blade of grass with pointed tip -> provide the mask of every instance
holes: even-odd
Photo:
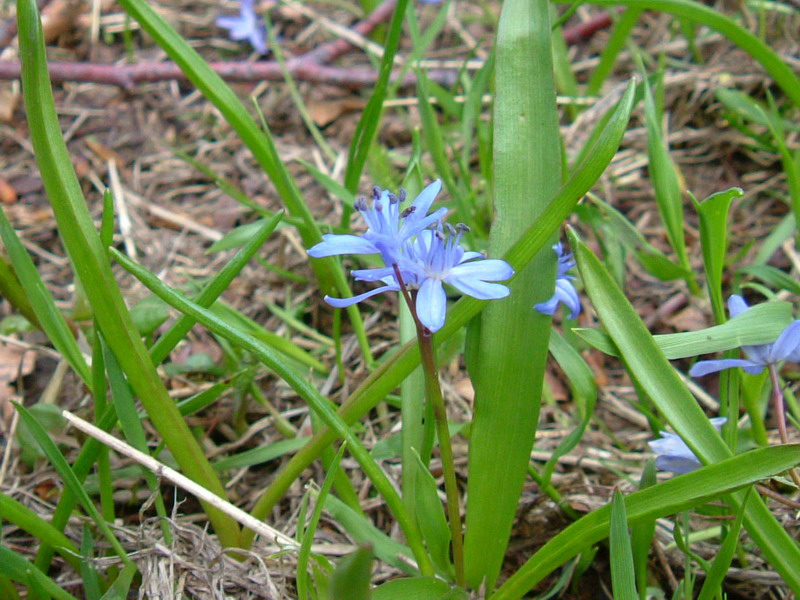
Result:
[[[649,557],[650,549],[653,543],[657,522],[653,519],[642,523],[631,531],[631,545],[636,581],[641,600],[646,600],[647,592]],[[644,489],[657,485],[657,478],[654,460],[648,460],[642,472],[639,489]]]
[[[225,491],[202,451],[163,385],[132,322],[112,272],[101,241],[92,221],[59,126],[48,72],[40,19],[35,0],[18,0],[17,9],[23,84],[26,112],[37,163],[56,218],[61,238],[80,282],[83,286],[97,322],[159,433],[164,439],[182,469],[191,478],[221,497],[225,497]],[[223,545],[238,546],[239,528],[233,519],[213,507],[203,505]]]
[[[613,111],[613,116],[603,124],[603,133],[594,140],[594,147],[585,154],[591,158],[580,163],[567,181],[551,201],[536,223],[530,226],[503,258],[517,269],[527,264],[536,253],[543,248],[577,203],[600,176],[614,156],[624,133],[634,105],[635,85],[631,82],[622,98]],[[371,410],[400,384],[421,363],[416,342],[412,341],[407,343],[367,378],[351,395],[338,412],[347,424],[352,424]],[[289,461],[276,477],[256,504],[252,514],[258,518],[265,518],[295,480],[319,455],[322,451],[337,439],[337,433],[330,428],[317,433],[309,444]],[[445,325],[433,338],[437,346],[450,338],[480,312],[487,302],[464,296],[449,311]]]
[[[795,444],[761,449],[733,457],[691,473],[677,477],[631,494],[624,499],[629,526],[635,527],[640,523],[681,512],[720,497],[727,493],[784,471],[800,460],[800,445]],[[607,505],[586,515],[552,538],[537,552],[491,596],[491,600],[516,600],[522,597],[546,576],[575,556],[608,536],[611,505]],[[752,498],[749,504],[755,502],[756,498]]]
[[[611,511],[609,527],[610,561],[613,596],[615,600],[638,600],[639,596],[636,589],[634,567],[630,536],[628,528],[624,499],[619,489],[615,489],[611,505]]]
[[[644,108],[647,134],[648,170],[652,183],[658,209],[667,236],[680,266],[686,273],[686,281],[693,293],[699,293],[689,261],[685,241],[682,191],[678,176],[677,168],[670,155],[668,137],[662,127],[663,117],[663,110],[660,103],[657,103],[649,85],[644,83]],[[663,93],[663,68],[660,68],[657,78],[657,94]]]
[[[354,132],[349,151],[347,165],[344,177],[344,185],[352,194],[356,193],[370,149],[377,132],[383,110],[383,105],[390,82],[396,54],[402,34],[402,26],[406,9],[408,5],[408,0],[399,0],[396,5],[389,25],[383,51],[383,55],[377,81]],[[349,216],[349,211],[343,211],[342,227],[347,227]]]
[[[715,557],[710,571],[706,573],[706,577],[697,600],[713,600],[722,589],[722,585],[727,575],[739,541],[739,535],[745,515],[745,509],[753,492],[752,486],[747,491],[738,514],[735,520],[730,527],[723,543]]]
[[[4,211],[0,208],[0,236],[35,317],[32,322],[40,325],[53,345],[87,386],[91,389],[91,377],[89,368],[67,323],[54,301],[29,254],[13,229]]]
[[[708,290],[716,323],[722,323],[726,320],[722,290],[722,277],[726,259],[727,245],[727,221],[729,209],[733,198],[743,196],[743,191],[739,188],[732,188],[723,192],[713,194],[700,203],[691,195],[692,201],[699,216],[700,234]]]
[[[554,289],[555,253],[547,247],[523,266],[517,266],[509,298],[490,303],[482,313],[477,361],[467,365],[476,390],[470,442],[465,544],[465,571],[467,580],[475,590],[484,585],[491,591],[500,570],[527,469],[538,419],[551,318],[533,310],[533,304],[547,300]],[[540,217],[561,184],[561,148],[553,68],[548,1],[508,0],[504,1],[497,33],[494,118],[494,199],[495,217],[489,240],[489,255],[496,258],[508,251],[523,232]],[[548,241],[555,239],[551,230]]]
[[[328,497],[335,478],[334,473],[336,473],[347,446],[346,443],[341,445],[334,457],[316,499],[316,503],[309,522],[303,531],[300,550],[297,559],[297,591],[299,600],[307,600],[310,583],[310,578],[307,573],[307,569],[315,533],[322,515],[323,508]]]
[[[628,369],[677,433],[704,464],[715,463],[730,457],[730,452],[676,372],[670,365],[622,291],[613,281],[597,257],[570,230],[570,237],[585,288],[599,317],[619,349]],[[773,567],[778,571],[793,590],[800,591],[800,574],[795,567],[800,561],[800,547],[788,534],[762,501],[758,500],[748,504],[745,520],[746,528]],[[735,508],[742,500],[742,494],[735,494],[730,501]]]

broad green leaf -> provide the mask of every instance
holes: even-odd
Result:
[[[294,439],[281,440],[265,446],[261,446],[232,455],[218,460],[212,463],[215,469],[220,471],[230,469],[239,469],[245,467],[257,465],[269,462],[301,448],[307,442],[309,438],[304,437],[292,438]]]
[[[639,596],[636,589],[634,566],[632,552],[625,507],[625,502],[619,489],[615,489],[611,505],[609,540],[610,546],[610,561],[613,596],[615,600],[638,600]]]
[[[452,579],[454,573],[452,563],[450,559],[450,549],[451,535],[443,505],[438,493],[438,487],[434,478],[426,466],[422,462],[418,455],[415,455],[418,462],[418,467],[415,472],[416,476],[415,496],[416,516],[433,562],[440,572]]]
[[[796,294],[800,294],[800,283],[791,275],[784,271],[770,265],[748,265],[739,269],[737,273],[754,277],[762,282],[774,290],[786,290]]]
[[[371,600],[370,584],[372,567],[374,555],[370,544],[362,544],[352,553],[342,558],[333,573],[329,583],[329,592],[331,600]]]
[[[480,337],[475,360],[467,365],[475,390],[474,413],[470,438],[465,547],[465,570],[467,582],[476,589],[483,585],[492,590],[501,568],[529,461],[537,426],[551,318],[532,309],[533,303],[546,301],[553,293],[556,257],[551,248],[542,248],[523,265],[513,265],[517,272],[510,285],[511,297],[489,303],[480,317]],[[553,69],[549,2],[521,0],[506,0],[503,4],[497,33],[494,109],[494,219],[489,240],[488,256],[497,257],[508,252],[519,237],[542,216],[561,182],[562,157]],[[552,244],[555,231],[551,229],[545,239]]]
[[[15,273],[11,264],[7,262],[4,254],[0,254],[0,295],[8,301],[11,305],[17,311],[31,324],[36,327],[41,328],[41,326],[25,291],[19,281]]]
[[[679,476],[651,487],[633,493],[624,498],[629,527],[635,527],[640,523],[681,512],[706,503],[727,493],[784,471],[800,461],[800,445],[786,445],[757,450],[724,460],[689,474]],[[515,600],[522,597],[546,576],[573,557],[608,536],[611,506],[607,505],[586,515],[552,538],[537,552],[491,596],[492,600]]]
[[[125,566],[100,600],[126,600],[129,596],[130,590],[134,575],[138,572],[135,564],[132,563]]]
[[[364,516],[350,508],[335,496],[329,495],[325,501],[325,508],[340,526],[341,525],[356,542],[370,545],[375,555],[381,560],[409,574],[417,574],[401,556],[411,559],[412,555],[408,547],[392,539],[376,527]]]
[[[655,342],[667,359],[671,360],[708,354],[738,348],[747,345],[765,344],[774,342],[780,334],[792,321],[792,304],[788,302],[772,301],[754,305],[744,312],[720,325],[716,325],[702,330],[652,336]],[[612,356],[619,356],[619,351],[610,335],[597,329],[574,328],[574,332],[592,346]]]
[[[607,221],[610,228],[614,233],[615,239],[622,243],[629,252],[633,253],[645,269],[654,276],[664,281],[689,277],[689,272],[677,265],[659,250],[648,242],[645,238],[627,218],[607,203],[592,194],[588,194],[589,198],[599,209]]]
[[[642,523],[631,531],[631,544],[636,580],[641,600],[646,600],[647,595],[648,579],[649,555],[656,529],[656,520],[651,520]],[[642,472],[639,489],[643,489],[657,485],[657,476],[654,460],[648,460]]]
[[[373,590],[372,600],[467,600],[467,593],[463,590],[452,588],[444,581],[431,577],[412,577],[392,580],[380,585]]]

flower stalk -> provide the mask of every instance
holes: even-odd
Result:
[[[768,367],[772,386],[772,391],[771,398],[775,417],[777,422],[780,439],[782,444],[789,444],[784,405],[784,399],[776,365],[771,363]],[[795,468],[793,468],[788,471],[796,486],[800,487],[800,476]]]
[[[439,377],[431,331],[423,325],[417,315],[415,298],[405,284],[399,266],[394,263],[393,268],[403,297],[407,304],[414,320],[425,381],[426,399],[432,405],[439,444],[446,498],[446,512],[451,534],[451,546],[457,586],[465,586],[463,551],[463,539],[458,488],[455,471],[454,457],[451,443],[446,411],[439,381]]]

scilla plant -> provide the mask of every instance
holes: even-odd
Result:
[[[587,342],[622,360],[651,416],[671,426],[665,454],[692,462],[686,474],[630,492],[583,516],[550,539],[513,572],[500,576],[523,486],[531,470],[551,496],[558,494],[530,464],[549,349],[583,379],[575,387],[596,390],[577,350],[551,334],[551,316],[561,300],[576,317],[581,303],[569,273],[574,264],[557,242],[560,229],[614,158],[639,97],[648,95],[632,81],[608,101],[609,108],[573,160],[562,154],[554,78],[552,5],[540,0],[504,0],[500,14],[493,57],[471,81],[462,132],[489,158],[490,211],[481,204],[468,176],[469,158],[452,168],[442,133],[429,106],[425,73],[417,72],[425,140],[438,173],[430,174],[419,151],[404,178],[415,200],[375,187],[371,200],[356,200],[344,210],[343,232],[324,233],[266,131],[212,68],[143,0],[120,0],[120,4],[181,68],[248,147],[284,203],[287,215],[263,212],[256,234],[199,293],[188,299],[113,247],[113,209],[108,197],[99,232],[91,217],[58,126],[36,1],[17,0],[26,111],[36,157],[64,246],[91,311],[92,323],[81,332],[92,348],[90,365],[11,226],[0,219],[0,233],[19,280],[15,293],[21,312],[31,315],[84,384],[94,408],[95,427],[85,427],[92,437],[69,462],[32,411],[20,406],[20,416],[67,487],[50,519],[44,519],[5,494],[0,494],[0,515],[41,541],[34,561],[9,546],[0,547],[0,583],[27,586],[30,596],[74,599],[48,575],[56,551],[80,576],[90,597],[124,597],[136,578],[137,564],[112,527],[114,481],[100,440],[133,450],[129,455],[198,496],[220,547],[296,557],[294,580],[299,598],[465,598],[472,592],[499,600],[522,598],[550,574],[610,538],[614,598],[633,599],[646,594],[648,552],[656,519],[719,500],[734,519],[719,559],[710,565],[701,594],[708,598],[721,593],[721,579],[730,566],[742,526],[788,587],[800,594],[800,549],[758,494],[747,492],[758,481],[790,469],[800,461],[798,445],[784,444],[737,454],[733,426],[739,413],[735,388],[722,400],[728,419],[723,441],[668,360],[743,347],[754,361],[752,348],[773,344],[791,320],[791,306],[774,301],[747,309],[726,322],[721,300],[726,251],[725,215],[736,190],[698,202],[708,291],[719,324],[706,331],[654,338],[604,264],[570,228],[568,235],[581,283],[602,327],[578,332]],[[260,491],[248,514],[228,502],[221,468],[208,459],[186,423],[186,416],[216,400],[220,392],[175,405],[156,368],[195,323],[201,323],[232,349],[267,368],[289,386],[313,415],[313,433]],[[345,309],[370,375],[339,405],[324,395],[307,371],[323,368],[301,348],[221,312],[216,300],[283,218],[299,232],[320,291],[330,305]],[[374,145],[395,57],[406,24],[419,57],[444,21],[450,4],[444,1],[430,32],[420,32],[416,3],[398,0],[385,38],[380,75],[355,132],[342,185],[317,172],[319,183],[349,199],[357,196],[367,158]],[[466,330],[465,360],[475,392],[464,490],[457,479],[446,407],[440,389],[436,352]],[[794,102],[800,101],[800,81],[774,52],[731,20],[691,0],[623,1],[633,12],[654,7],[715,28],[757,59]],[[399,488],[369,451],[355,424],[401,387],[403,483]],[[398,292],[407,304],[415,332],[377,366],[357,303],[385,291]],[[154,344],[138,333],[110,268],[113,259],[182,315]],[[270,516],[293,485],[318,458],[326,469],[312,510],[304,503],[294,539],[269,527]],[[326,558],[313,563],[312,541],[324,509],[361,545],[332,568]],[[398,528],[396,534],[380,530],[365,516],[340,460],[348,452]],[[383,265],[352,271],[356,280],[377,286],[354,297],[340,255],[377,255]],[[92,556],[95,535],[102,535],[122,568],[100,572]],[[91,521],[79,549],[63,532],[78,504]],[[492,77],[494,98],[491,135],[486,136],[476,112]],[[373,587],[370,567],[375,557],[396,569],[396,579]],[[430,464],[438,440],[446,500],[443,506]],[[458,208],[452,220],[434,203],[444,186]],[[148,443],[140,420],[147,417],[163,443],[154,450]],[[148,474],[157,512],[167,521],[158,479]],[[100,510],[85,481],[95,464],[98,470]],[[359,236],[350,231],[351,208],[361,215],[368,228]],[[591,85],[599,87],[614,55],[605,53]],[[681,212],[664,205],[667,224],[681,233]],[[158,455],[165,446],[186,478],[177,477]],[[652,128],[652,155],[668,158],[657,128]],[[485,241],[450,220],[490,230]],[[446,289],[451,286],[464,295],[450,306]],[[421,365],[422,386],[405,387]],[[750,419],[764,419],[757,407],[746,407]],[[681,257],[682,278],[695,280]]]

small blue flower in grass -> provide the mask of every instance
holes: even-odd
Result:
[[[322,242],[316,245],[308,251],[310,256],[317,258],[335,255],[352,254],[380,254],[388,267],[398,262],[399,253],[404,244],[419,232],[440,220],[446,215],[447,209],[442,207],[430,215],[426,214],[441,189],[441,182],[437,180],[430,184],[422,191],[408,208],[401,210],[400,205],[405,199],[405,191],[401,190],[399,196],[377,187],[373,188],[373,201],[370,207],[363,197],[356,201],[355,206],[366,222],[369,229],[361,236],[342,234],[325,234]]]
[[[759,374],[764,368],[783,361],[800,362],[800,319],[789,324],[779,336],[775,342],[768,344],[741,346],[748,359],[726,359],[702,361],[695,363],[688,373],[693,377],[699,377],[730,368],[741,367],[747,372],[754,375]],[[732,318],[744,312],[749,308],[745,300],[740,295],[733,295],[729,298],[728,305],[729,311]]]
[[[647,443],[651,449],[658,455],[655,462],[657,469],[668,471],[678,474],[682,474],[697,470],[702,467],[701,463],[684,441],[677,434],[664,431],[660,431],[661,438]],[[711,424],[719,432],[728,419],[724,417],[710,419]]]
[[[237,41],[248,40],[253,48],[261,54],[264,55],[268,53],[268,49],[266,41],[266,29],[258,14],[256,13],[254,5],[254,0],[241,0],[239,16],[223,16],[216,19],[217,26],[229,30],[229,35],[232,39]]]
[[[571,253],[565,255],[560,241],[552,247],[558,257],[558,268],[555,286],[555,292],[553,296],[545,302],[536,304],[533,308],[542,314],[553,315],[557,309],[559,304],[563,303],[570,311],[569,319],[574,319],[578,316],[581,310],[580,297],[572,282],[576,278],[566,273],[577,265],[576,264]]]
[[[441,219],[447,211],[440,209],[429,215],[426,214],[442,185],[437,181],[426,187],[408,209],[400,211],[399,206],[403,198],[378,189],[374,190],[372,207],[367,207],[366,202],[359,202],[356,207],[368,223],[369,230],[361,236],[330,234],[308,251],[311,256],[319,257],[343,254],[381,254],[385,267],[356,270],[352,272],[356,280],[383,283],[383,286],[350,298],[334,298],[326,296],[325,301],[334,307],[343,308],[384,292],[400,290],[402,285],[411,290],[416,290],[414,305],[418,321],[431,332],[439,330],[445,322],[447,299],[443,286],[446,282],[465,294],[484,300],[503,298],[509,294],[507,286],[493,282],[508,280],[515,272],[504,260],[484,259],[480,253],[465,251],[460,242],[466,227],[442,226]],[[427,228],[435,222],[439,223],[435,230]]]

